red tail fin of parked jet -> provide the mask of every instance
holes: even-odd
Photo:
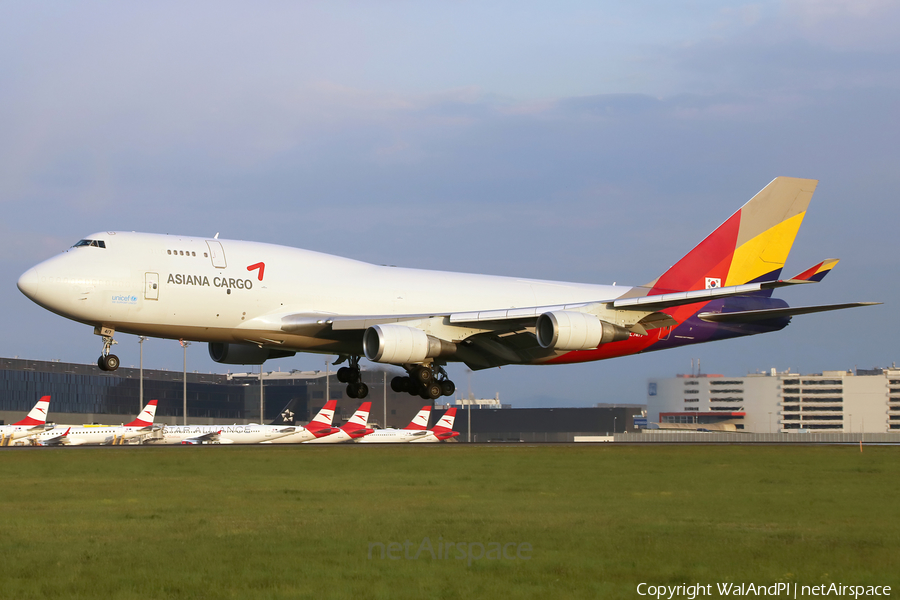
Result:
[[[427,429],[431,411],[431,406],[424,406],[404,429],[407,430],[425,430]]]
[[[353,439],[373,433],[374,430],[367,426],[369,413],[371,409],[371,402],[368,401],[361,404],[358,409],[348,421],[347,423],[339,427]]]
[[[16,426],[43,426],[46,422],[50,400],[50,396],[42,396],[25,418],[18,422],[13,424]]]
[[[452,430],[455,419],[457,408],[452,407],[446,411],[439,421],[432,429],[435,436],[441,441],[459,436],[460,433]]]
[[[339,429],[332,426],[337,400],[328,400],[324,406],[308,425],[306,429],[312,433],[318,438],[337,432]]]
[[[125,425],[125,427],[145,427],[152,426],[154,421],[157,405],[157,400],[154,399],[149,401],[147,405],[135,420]]]

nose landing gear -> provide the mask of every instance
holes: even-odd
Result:
[[[413,396],[417,395],[426,400],[434,400],[442,396],[452,396],[455,392],[455,385],[449,378],[444,368],[436,364],[433,368],[425,365],[415,365],[407,368],[408,376],[404,377],[394,377],[391,382],[392,390],[399,393],[406,392]]]
[[[115,355],[110,353],[111,346],[118,343],[113,338],[114,330],[110,328],[101,328],[95,328],[95,334],[101,335],[103,340],[103,347],[101,355],[98,359],[97,364],[100,369],[104,371],[114,371],[118,369],[120,364],[119,358]]]

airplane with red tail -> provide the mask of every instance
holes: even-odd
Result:
[[[17,422],[10,425],[0,426],[0,446],[9,446],[16,440],[21,440],[31,438],[39,434],[45,430],[46,426],[46,422],[49,406],[50,396],[42,396],[25,418]]]
[[[794,316],[876,304],[863,302],[793,307],[771,295],[778,288],[820,282],[839,261],[827,259],[787,280],[781,274],[818,182],[814,180],[778,176],[676,263],[647,285],[599,285],[390,267],[271,244],[203,237],[102,231],[26,271],[18,280],[18,289],[37,304],[64,317],[92,326],[103,342],[98,368],[112,372],[120,363],[111,351],[115,332],[207,342],[211,359],[222,364],[256,364],[301,352],[336,355],[348,397],[363,399],[368,393],[359,368],[360,359],[400,367],[407,373],[391,380],[392,389],[433,400],[456,391],[444,367],[456,361],[476,370],[510,365],[548,365],[586,362],[782,330]]]

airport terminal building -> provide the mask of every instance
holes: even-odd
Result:
[[[728,377],[721,375],[683,375],[648,380],[647,419],[662,429],[726,431],[741,431],[757,433],[827,432],[844,433],[877,433],[900,432],[900,368],[879,369],[847,371],[824,371],[820,374],[806,375],[775,371],[738,377]]]
[[[121,367],[113,372],[100,371],[94,363],[90,365],[0,357],[0,421],[8,424],[22,419],[41,396],[51,396],[49,421],[72,424],[91,423],[115,424],[132,421],[141,409],[141,375],[139,369]],[[190,424],[243,424],[260,421],[260,396],[262,392],[265,423],[305,423],[324,405],[326,396],[337,400],[336,423],[348,419],[362,401],[344,397],[345,384],[338,383],[335,372],[263,372],[261,389],[259,373],[227,374],[187,373],[187,419]],[[363,371],[363,381],[371,388],[368,399],[373,402],[370,421],[382,427],[386,415],[388,427],[404,427],[422,406],[432,402],[405,394],[397,394],[390,389],[390,374],[380,371]],[[185,376],[181,371],[143,369],[143,402],[158,399],[157,424],[181,424],[183,419]]]
[[[0,423],[13,423],[23,418],[41,396],[51,396],[48,422],[63,424],[99,423],[113,425],[132,421],[141,409],[141,370],[122,367],[112,372],[100,371],[94,363],[90,365],[0,357]],[[347,421],[363,401],[346,397],[344,384],[339,383],[334,372],[273,371],[260,373],[186,373],[187,418],[188,424],[244,424],[260,421],[260,394],[264,400],[264,423],[305,424],[320,410],[328,398],[337,400],[335,424]],[[578,436],[607,436],[636,429],[633,418],[641,410],[632,406],[602,406],[587,408],[515,408],[499,403],[499,396],[492,400],[457,400],[458,411],[454,429],[460,432],[457,442],[571,442]],[[361,376],[370,389],[366,400],[373,402],[368,422],[377,427],[405,428],[424,405],[432,406],[432,426],[451,405],[436,407],[432,401],[390,389],[391,371],[363,371]],[[143,369],[143,404],[152,399],[158,400],[156,422],[160,424],[181,424],[184,416],[185,378],[184,372]],[[469,401],[480,408],[469,410]]]

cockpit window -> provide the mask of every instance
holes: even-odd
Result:
[[[93,240],[83,239],[76,243],[73,247],[91,246],[93,247],[106,248],[105,241],[101,240]]]

